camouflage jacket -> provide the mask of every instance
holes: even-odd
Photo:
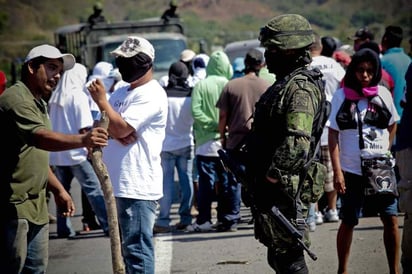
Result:
[[[252,161],[251,168],[256,181],[261,183],[265,181],[266,176],[277,179],[284,184],[290,181],[290,177],[296,175],[297,177],[305,164],[309,159],[313,153],[314,148],[310,147],[311,141],[312,125],[320,104],[322,91],[308,77],[303,70],[308,70],[305,68],[299,68],[284,78],[274,83],[261,97],[257,103],[255,113],[250,143],[248,145],[249,154]],[[268,195],[273,192],[263,186],[258,192]],[[295,194],[296,189],[293,189],[291,195]],[[322,77],[320,73],[319,74],[314,77]]]

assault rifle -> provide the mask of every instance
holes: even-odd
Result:
[[[270,211],[271,215],[275,221],[283,231],[289,235],[305,250],[312,260],[317,260],[317,255],[308,248],[303,241],[303,234],[297,230],[283,214],[277,206],[273,206]],[[247,178],[245,172],[240,165],[235,159],[231,158],[225,150],[221,149],[218,152],[221,161],[226,171],[232,173],[235,178],[244,186],[247,186]],[[249,195],[253,195],[252,194],[249,189]]]

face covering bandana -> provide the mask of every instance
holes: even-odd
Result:
[[[308,51],[307,50],[300,52],[295,53],[297,54],[292,55],[288,55],[278,50],[272,51],[266,50],[264,55],[266,60],[267,67],[269,71],[274,74],[278,77],[281,78],[290,73],[297,68],[305,65],[310,63],[311,59]]]
[[[118,57],[116,59],[116,65],[118,68],[123,80],[129,83],[131,83],[142,77],[152,66],[152,62],[150,58],[144,54],[139,54],[130,58]]]

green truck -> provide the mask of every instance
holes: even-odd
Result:
[[[143,37],[150,41],[154,47],[155,51],[154,70],[156,79],[168,74],[168,69],[172,63],[179,60],[181,52],[187,48],[187,39],[185,35],[183,26],[179,19],[165,21],[158,18],[135,21],[128,21],[109,23],[99,23],[92,25],[85,23],[64,26],[57,29],[54,34],[55,45],[63,52],[68,52],[73,54],[76,58],[78,62],[86,66],[89,70],[93,69],[94,65],[100,61],[104,61],[111,62],[114,66],[114,58],[109,53],[123,42],[128,36],[133,35]]]

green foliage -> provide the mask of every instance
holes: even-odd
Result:
[[[355,25],[356,26],[367,26],[377,22],[381,22],[384,17],[384,14],[374,12],[370,10],[359,10],[354,13],[350,19],[351,24]]]
[[[0,34],[1,34],[6,30],[8,18],[8,14],[6,12],[2,11],[0,11]]]
[[[125,17],[124,16],[124,20],[140,20],[144,18],[159,17],[158,12],[150,11],[145,10],[138,13],[137,13],[133,10],[129,10]]]
[[[61,18],[58,14],[54,13],[48,13],[43,16],[41,21],[39,22],[39,26],[42,28],[46,29],[50,26],[57,26],[62,25]]]
[[[256,38],[260,27],[264,25],[271,15],[275,16],[284,13],[298,13],[307,17],[316,31],[323,35],[331,35],[340,39],[345,43],[351,43],[345,39],[352,34],[360,27],[367,25],[375,32],[378,42],[386,25],[399,25],[403,27],[405,36],[403,44],[408,49],[407,42],[412,35],[412,10],[408,0],[365,0],[361,1],[357,0],[260,0],[256,1],[244,0],[202,1],[179,1],[179,7],[177,12],[183,20],[190,47],[196,51],[199,47],[199,41],[204,40],[208,50],[216,46],[222,46],[232,41]],[[0,0],[3,8],[0,12],[0,69],[9,70],[9,67],[3,67],[14,59],[25,55],[32,45],[41,41],[53,42],[53,31],[60,26],[86,21],[96,0],[76,0],[64,1],[44,0],[37,1],[31,0],[16,0],[12,1]],[[103,14],[109,21],[138,20],[150,17],[159,17],[169,6],[169,0],[154,1],[122,0],[101,0],[103,7]],[[253,8],[241,10],[224,10],[227,6],[234,7],[253,2]],[[259,12],[263,10],[267,12],[264,16]]]
[[[221,30],[221,28],[217,22],[210,21],[206,21],[200,24],[198,18],[195,14],[189,14],[184,17],[184,24],[186,28],[186,35],[193,40],[199,41],[203,38],[208,46],[208,51],[210,50],[210,46],[215,44],[217,42],[221,41],[222,37],[222,31],[218,32],[216,31],[217,29]]]
[[[306,14],[306,17],[311,23],[316,25],[323,29],[327,30],[331,30],[335,29],[336,26],[339,25],[340,17],[337,15],[329,11],[316,11],[314,10]]]
[[[258,21],[259,22],[262,20],[260,20],[251,14],[247,14],[245,15],[234,17],[234,20],[236,23],[240,28],[244,28],[244,26],[250,28],[250,26],[256,25]]]

